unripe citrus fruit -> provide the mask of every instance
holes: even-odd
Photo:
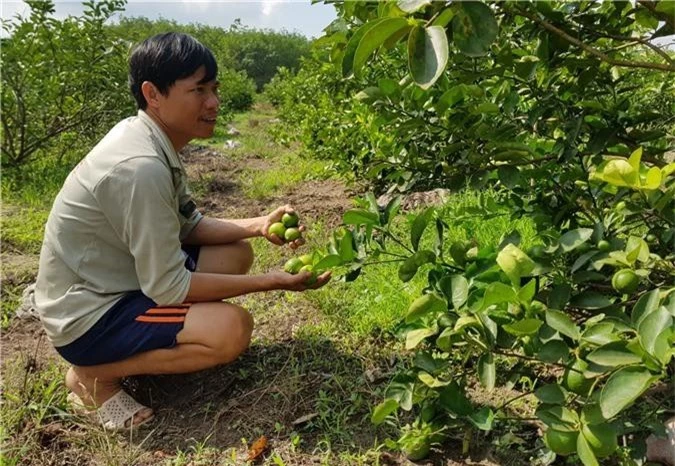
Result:
[[[299,258],[305,266],[306,265],[311,265],[312,263],[312,255],[310,254],[305,254],[300,256],[299,257]]]
[[[553,429],[548,429],[544,436],[544,441],[549,448],[558,455],[566,456],[576,452],[577,450],[577,438],[579,434],[578,432],[567,432],[557,431]]]
[[[286,229],[282,223],[280,222],[276,222],[271,225],[268,230],[268,233],[277,235],[279,238],[283,240]]]
[[[650,233],[648,234],[647,234],[645,239],[646,241],[652,243],[650,242],[655,242],[657,239],[656,235]]]
[[[284,266],[284,270],[288,273],[295,274],[297,274],[302,267],[303,267],[303,263],[302,262],[299,258],[295,257],[290,259],[286,262]]]
[[[612,285],[615,290],[621,293],[626,294],[631,294],[637,290],[640,280],[636,273],[629,269],[622,269],[615,273],[612,279]]]
[[[314,273],[313,267],[310,265],[304,265],[304,266],[300,268],[299,273],[307,272],[311,273],[310,277],[304,282],[306,285],[313,285],[317,280],[317,275],[315,271]]]
[[[419,437],[404,446],[403,451],[406,455],[409,460],[413,461],[417,461],[426,458],[429,454],[431,445],[431,441],[428,437],[424,436],[425,437]]]
[[[291,227],[291,228],[286,229],[284,236],[285,240],[289,242],[294,241],[300,238],[301,234],[298,228]]]
[[[566,369],[563,378],[564,385],[569,390],[580,395],[587,396],[590,388],[592,384],[592,380],[584,378],[583,372],[588,368],[587,363],[581,359],[577,359],[571,366],[571,368]]]
[[[599,251],[604,252],[608,252],[611,248],[611,244],[606,240],[601,240],[597,243],[597,247]]]
[[[604,424],[600,425],[583,425],[582,429],[582,433],[597,458],[603,458],[611,455],[618,448],[617,437],[617,433],[614,427],[610,424]]]
[[[282,217],[282,222],[284,226],[288,228],[297,226],[299,222],[299,218],[297,214],[295,213],[285,213]]]

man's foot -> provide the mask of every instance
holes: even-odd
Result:
[[[120,380],[112,380],[104,381],[87,378],[85,371],[81,370],[77,370],[71,366],[66,374],[65,381],[67,388],[79,397],[86,406],[97,410],[101,405],[112,397],[121,389]],[[132,419],[126,420],[125,427],[138,426],[153,416],[153,411],[149,408],[145,408],[134,414]]]

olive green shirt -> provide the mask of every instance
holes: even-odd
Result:
[[[180,303],[186,298],[192,274],[184,267],[185,256],[181,249],[181,243],[202,218],[190,196],[184,167],[167,136],[145,112],[139,111],[138,115],[124,120],[117,124],[70,173],[55,200],[46,225],[35,292],[35,305],[48,336],[55,346],[65,346],[85,333],[125,294],[131,291],[140,290],[159,305]]]

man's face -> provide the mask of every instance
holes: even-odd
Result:
[[[164,129],[175,147],[180,148],[195,138],[208,138],[213,135],[220,102],[218,95],[218,89],[219,83],[215,80],[205,83],[201,82],[205,75],[205,67],[201,66],[192,76],[178,80],[170,87],[166,96],[158,95],[158,115],[164,125]]]

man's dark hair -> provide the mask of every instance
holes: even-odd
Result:
[[[154,84],[163,95],[167,95],[170,88],[177,80],[185,78],[191,75],[203,65],[207,71],[200,83],[210,82],[217,77],[217,64],[213,53],[193,37],[182,33],[169,32],[152,36],[135,47],[129,59],[129,82],[130,88],[139,108],[143,110],[148,106],[140,87],[145,80]]]

